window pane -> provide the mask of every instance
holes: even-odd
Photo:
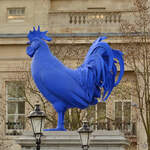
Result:
[[[87,109],[87,119],[90,121],[92,122],[90,123],[95,122],[95,106],[89,106]]]
[[[16,119],[17,116],[13,115],[9,115],[8,118],[8,123],[7,121],[8,129],[16,129],[16,121],[17,117]]]
[[[23,17],[25,14],[25,8],[9,8],[8,11],[8,15],[14,16],[18,16],[22,15]]]
[[[102,102],[101,102],[97,104],[97,112],[98,120],[100,121],[104,121],[106,117],[106,103]]]
[[[10,99],[15,100],[12,98],[23,98],[25,94],[24,87],[24,83],[19,81],[15,81],[13,82],[6,82],[7,92],[8,100],[12,100]]]
[[[22,15],[25,14],[25,9],[22,9],[21,12]]]
[[[8,122],[15,122],[15,118],[16,120],[15,116],[16,115],[8,115]]]
[[[71,125],[71,130],[75,130],[79,128],[80,126],[80,118],[81,110],[77,108],[73,108],[72,110],[71,108],[71,118],[72,116],[71,121],[72,119],[71,123],[70,127]]]
[[[106,115],[106,103],[102,102],[101,102],[97,104],[97,124],[98,122],[97,127],[98,131],[100,129],[101,130],[106,129],[106,121],[105,123]]]
[[[116,102],[115,105],[115,120],[118,121],[122,121],[122,102]]]
[[[131,117],[131,102],[125,102],[124,105],[124,120],[126,123],[130,123]]]
[[[8,103],[8,114],[16,114],[17,112],[17,103]]]
[[[65,113],[65,119],[64,120],[65,128],[69,129],[69,127],[70,121],[69,123],[70,119],[69,111],[68,109]]]
[[[8,82],[7,85],[7,94],[8,98],[11,98],[16,97],[16,92],[13,82]]]
[[[95,106],[89,106],[87,109],[87,117],[86,115],[87,118],[86,119],[90,122],[91,126],[91,128],[95,129],[96,118],[95,113],[96,115],[95,110]]]
[[[18,117],[19,127],[20,129],[24,129],[25,127],[25,116],[23,115],[19,115]]]
[[[116,102],[115,105],[115,128],[118,129],[122,129],[122,102]]]
[[[14,81],[12,82],[6,82],[6,89],[7,93],[6,91],[7,97],[6,95],[7,101],[7,120],[8,120],[7,124],[7,128],[10,129],[24,129],[25,125],[25,108],[24,93],[25,95],[24,86],[24,82],[20,81]]]
[[[122,129],[126,130],[130,129],[131,112],[131,102],[124,101],[122,102],[116,102],[115,105],[115,125],[117,129]]]
[[[8,122],[7,123],[8,129],[24,129],[25,125],[25,121],[23,120],[25,120],[25,116],[23,114],[22,116],[16,115],[9,115],[8,118]]]
[[[19,15],[20,15],[20,9],[16,9],[16,14]]]
[[[16,91],[17,89],[17,97],[24,97],[25,95],[24,84],[20,82],[20,83],[17,84],[16,87],[17,85]]]
[[[25,102],[18,102],[18,114],[25,114]]]

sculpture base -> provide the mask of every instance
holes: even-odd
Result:
[[[45,131],[47,132],[44,132],[42,137],[41,138],[41,150],[78,150],[82,149],[80,144],[80,140],[79,135],[76,131],[69,131],[65,132],[61,131],[49,131],[51,132]],[[104,131],[96,131],[92,133],[91,137],[90,148],[88,149],[95,150],[125,150],[125,147],[129,145],[128,141],[126,140],[122,134],[118,131],[106,131],[102,130]],[[16,141],[22,148],[22,150],[28,150],[35,149],[35,139],[32,133],[33,132],[25,132],[24,135],[21,136],[16,139]]]
[[[52,128],[50,129],[45,129],[42,131],[68,131],[64,128]]]

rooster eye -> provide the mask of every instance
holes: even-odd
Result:
[[[37,49],[39,47],[39,43],[36,39],[34,42],[33,40],[31,44],[30,42],[30,44],[33,49]]]

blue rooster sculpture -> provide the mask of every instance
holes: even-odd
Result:
[[[124,73],[124,67],[123,54],[121,51],[112,49],[107,43],[102,41],[107,37],[100,37],[95,41],[94,41],[89,50],[82,65],[76,69],[72,69],[68,68],[57,59],[51,52],[47,44],[44,40],[51,41],[50,37],[46,36],[47,31],[43,32],[40,31],[40,25],[37,30],[33,26],[33,31],[28,32],[29,45],[26,50],[27,54],[32,58],[32,62],[31,67],[32,76],[36,85],[39,90],[43,95],[53,106],[58,114],[57,128],[53,129],[45,129],[48,131],[62,131],[66,130],[64,127],[64,114],[67,109],[76,107],[77,108],[84,109],[91,105],[96,105],[98,102],[97,98],[101,98],[104,102],[109,96],[112,90],[121,80]],[[120,73],[118,76],[117,80],[115,79],[117,74],[117,69],[116,65],[119,61],[120,67]]]

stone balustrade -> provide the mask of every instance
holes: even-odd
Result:
[[[69,23],[72,24],[76,25],[77,24],[97,24],[108,23],[106,24],[110,23],[108,24],[115,23],[120,23],[121,21],[121,13],[119,12],[93,12],[87,13],[81,12],[83,13],[77,12],[75,13],[69,13],[68,15],[69,19]]]
[[[104,32],[109,33],[116,33],[120,32],[120,25],[122,21],[123,20],[127,20],[127,19],[130,15],[129,16],[130,12],[118,11],[111,12],[111,11],[70,11],[71,12],[63,11],[50,11],[49,14],[49,32],[52,33],[98,33],[96,32],[100,33]]]

